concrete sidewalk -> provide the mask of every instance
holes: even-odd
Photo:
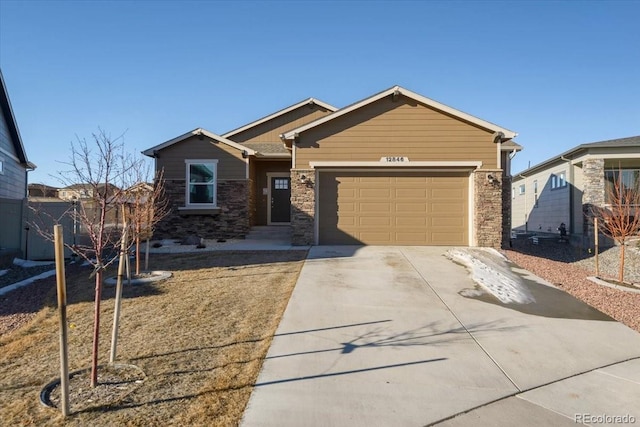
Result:
[[[633,417],[640,424],[640,335],[524,271],[515,271],[526,278],[528,287],[538,301],[525,308],[497,304],[490,299],[462,297],[458,292],[475,287],[466,269],[442,256],[446,248],[420,247],[312,247],[270,349],[243,419],[243,426],[425,425],[441,422],[446,425],[575,425],[576,417],[623,416]]]

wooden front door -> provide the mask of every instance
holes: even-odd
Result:
[[[291,191],[290,186],[291,182],[290,177],[279,176],[281,177],[273,176],[270,179],[270,197],[271,195],[269,221],[271,224],[286,223],[290,223],[291,211],[291,205],[290,201]]]

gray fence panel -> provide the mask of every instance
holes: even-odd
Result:
[[[0,248],[16,250],[21,248],[21,242],[23,223],[22,219],[23,207],[23,200],[10,199],[0,198]]]

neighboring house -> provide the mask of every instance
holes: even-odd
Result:
[[[165,189],[172,205],[172,213],[158,225],[157,237],[176,237],[191,233],[208,238],[244,237],[254,225],[291,225],[294,245],[341,244],[500,246],[509,237],[510,159],[521,147],[512,141],[516,133],[452,108],[403,88],[396,86],[339,110],[311,98],[221,136],[202,129],[192,131],[142,152],[155,158],[156,170],[164,169]]]
[[[25,208],[23,202],[27,195],[27,173],[35,169],[35,165],[28,160],[11,105],[4,79],[0,70],[0,107],[1,111],[0,118],[0,219],[0,248],[21,250],[22,244],[22,237]]]
[[[514,175],[512,187],[512,225],[516,232],[558,233],[557,228],[564,223],[569,234],[573,239],[578,241],[588,235],[589,224],[585,217],[589,212],[589,205],[604,207],[607,203],[607,188],[622,170],[623,180],[627,185],[638,180],[640,173],[640,136],[626,138],[583,144]]]
[[[58,192],[59,188],[50,186],[44,184],[38,183],[32,183],[28,185],[28,197],[37,197],[54,198],[58,198]]]
[[[57,190],[58,198],[65,200],[71,200],[92,199],[96,196],[105,194],[105,188],[108,188],[108,195],[116,195],[120,191],[117,186],[110,184],[106,186],[102,184],[96,186],[86,183],[80,184],[73,184]],[[95,194],[97,190],[99,194]]]

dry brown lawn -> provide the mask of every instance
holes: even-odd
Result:
[[[0,339],[0,421],[5,425],[238,425],[271,341],[301,269],[306,251],[276,252],[212,252],[175,255],[153,255],[153,267],[173,271],[173,277],[163,282],[125,287],[118,350],[118,362],[138,366],[146,375],[146,379],[130,392],[124,391],[117,401],[109,403],[97,401],[71,404],[72,415],[65,420],[58,410],[41,406],[38,396],[44,384],[59,376],[58,330],[54,288],[47,303],[28,324]],[[90,365],[93,318],[93,286],[87,270],[67,274],[70,359],[70,371],[84,369]],[[108,361],[114,300],[114,287],[105,287],[102,309],[100,363]],[[89,387],[89,375],[85,372],[85,387]]]

